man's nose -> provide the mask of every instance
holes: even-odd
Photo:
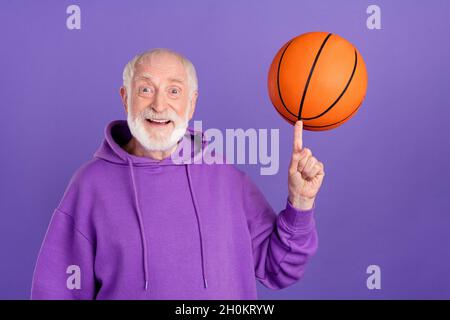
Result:
[[[153,105],[153,109],[157,112],[161,112],[165,110],[166,108],[166,103],[165,99],[164,94],[158,91],[157,91],[155,95],[155,99]]]

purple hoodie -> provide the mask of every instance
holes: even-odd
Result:
[[[318,241],[313,214],[315,208],[305,211],[296,210],[287,200],[285,209],[277,215],[262,194],[245,173],[230,164],[189,164],[189,158],[180,163],[169,157],[161,161],[129,154],[121,147],[132,137],[125,120],[112,121],[106,128],[104,140],[92,159],[77,170],[71,179],[58,206],[54,211],[35,268],[32,286],[32,299],[257,299],[256,279],[270,289],[280,289],[292,285],[303,275],[307,261],[316,252]],[[207,139],[202,132],[196,132],[189,128],[183,138],[206,145]],[[194,151],[191,156],[199,156]]]

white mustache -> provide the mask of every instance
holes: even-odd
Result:
[[[179,122],[181,119],[174,111],[170,110],[167,111],[163,114],[159,114],[153,111],[153,109],[146,109],[140,113],[139,116],[142,119],[147,119],[159,121],[166,121]]]

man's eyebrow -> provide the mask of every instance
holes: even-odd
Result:
[[[178,78],[169,78],[169,80],[168,78],[169,82],[177,82],[183,84],[186,82],[182,79]]]
[[[143,73],[136,78],[146,80],[152,80],[153,77],[154,79],[154,76],[149,73]],[[185,80],[181,78],[174,77],[167,80],[170,82],[176,82],[181,84],[185,84],[186,81]]]
[[[144,73],[142,74],[137,77],[139,79],[150,80],[154,77],[150,74],[148,73]]]

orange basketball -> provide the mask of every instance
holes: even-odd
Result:
[[[272,62],[268,76],[268,89],[270,98],[277,111],[284,119],[293,124],[298,120],[302,120],[304,129],[312,131],[320,131],[332,129],[341,125],[354,116],[365,98],[368,78],[365,63],[358,50],[350,42],[336,34],[321,32],[309,32],[296,37],[287,42],[278,52]]]

